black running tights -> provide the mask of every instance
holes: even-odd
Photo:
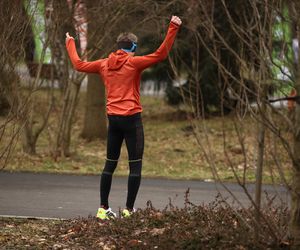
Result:
[[[141,114],[139,113],[128,116],[108,115],[109,122],[107,144],[107,157],[101,177],[100,186],[101,206],[109,208],[108,199],[111,187],[113,173],[117,166],[123,140],[125,140],[128,153],[129,165],[129,171],[127,197],[126,207],[129,209],[133,209],[135,201],[139,188],[141,180],[142,159],[144,148],[144,135]]]

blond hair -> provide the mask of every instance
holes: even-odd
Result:
[[[117,43],[123,41],[128,41],[137,43],[138,41],[138,40],[137,36],[132,33],[128,32],[124,32],[120,34],[119,35],[117,39]]]

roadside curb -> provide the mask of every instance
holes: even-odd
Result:
[[[13,218],[20,219],[37,220],[48,220],[65,221],[69,219],[62,218],[58,218],[46,217],[42,217],[28,216],[24,216],[8,215],[0,215],[0,219],[3,218]]]

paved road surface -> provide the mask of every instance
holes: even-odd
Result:
[[[99,202],[99,176],[56,175],[52,174],[14,173],[0,172],[0,215],[10,215],[36,217],[47,217],[64,218],[85,217],[89,215],[95,215]],[[169,203],[169,199],[171,199],[173,206],[184,207],[184,198],[186,190],[190,188],[190,201],[196,204],[208,203],[214,201],[219,189],[222,194],[226,197],[231,197],[221,186],[211,182],[195,181],[183,181],[160,179],[153,179],[143,178],[135,206],[139,208],[145,208],[148,200],[150,200],[155,208],[164,209]],[[124,207],[126,196],[127,182],[127,178],[118,177],[114,177],[110,197],[110,206],[116,211]],[[275,194],[288,204],[289,198],[288,192],[282,187],[264,186],[264,190],[271,195]],[[239,186],[234,184],[227,184],[227,186],[239,199],[244,205],[248,206],[249,202],[245,195]],[[251,184],[248,189],[253,193],[254,188]]]

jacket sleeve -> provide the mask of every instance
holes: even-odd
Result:
[[[96,61],[88,62],[82,61],[79,57],[77,53],[74,39],[70,38],[66,41],[66,47],[71,61],[75,70],[82,72],[89,73],[98,73],[100,68],[101,59]]]
[[[142,56],[138,56],[132,57],[131,61],[134,66],[140,70],[143,70],[148,67],[152,66],[152,65],[164,60],[168,55],[168,54],[171,49],[175,39],[177,33],[180,27],[172,22],[171,22],[169,26],[167,34],[163,42],[157,50],[153,53],[148,55]]]

